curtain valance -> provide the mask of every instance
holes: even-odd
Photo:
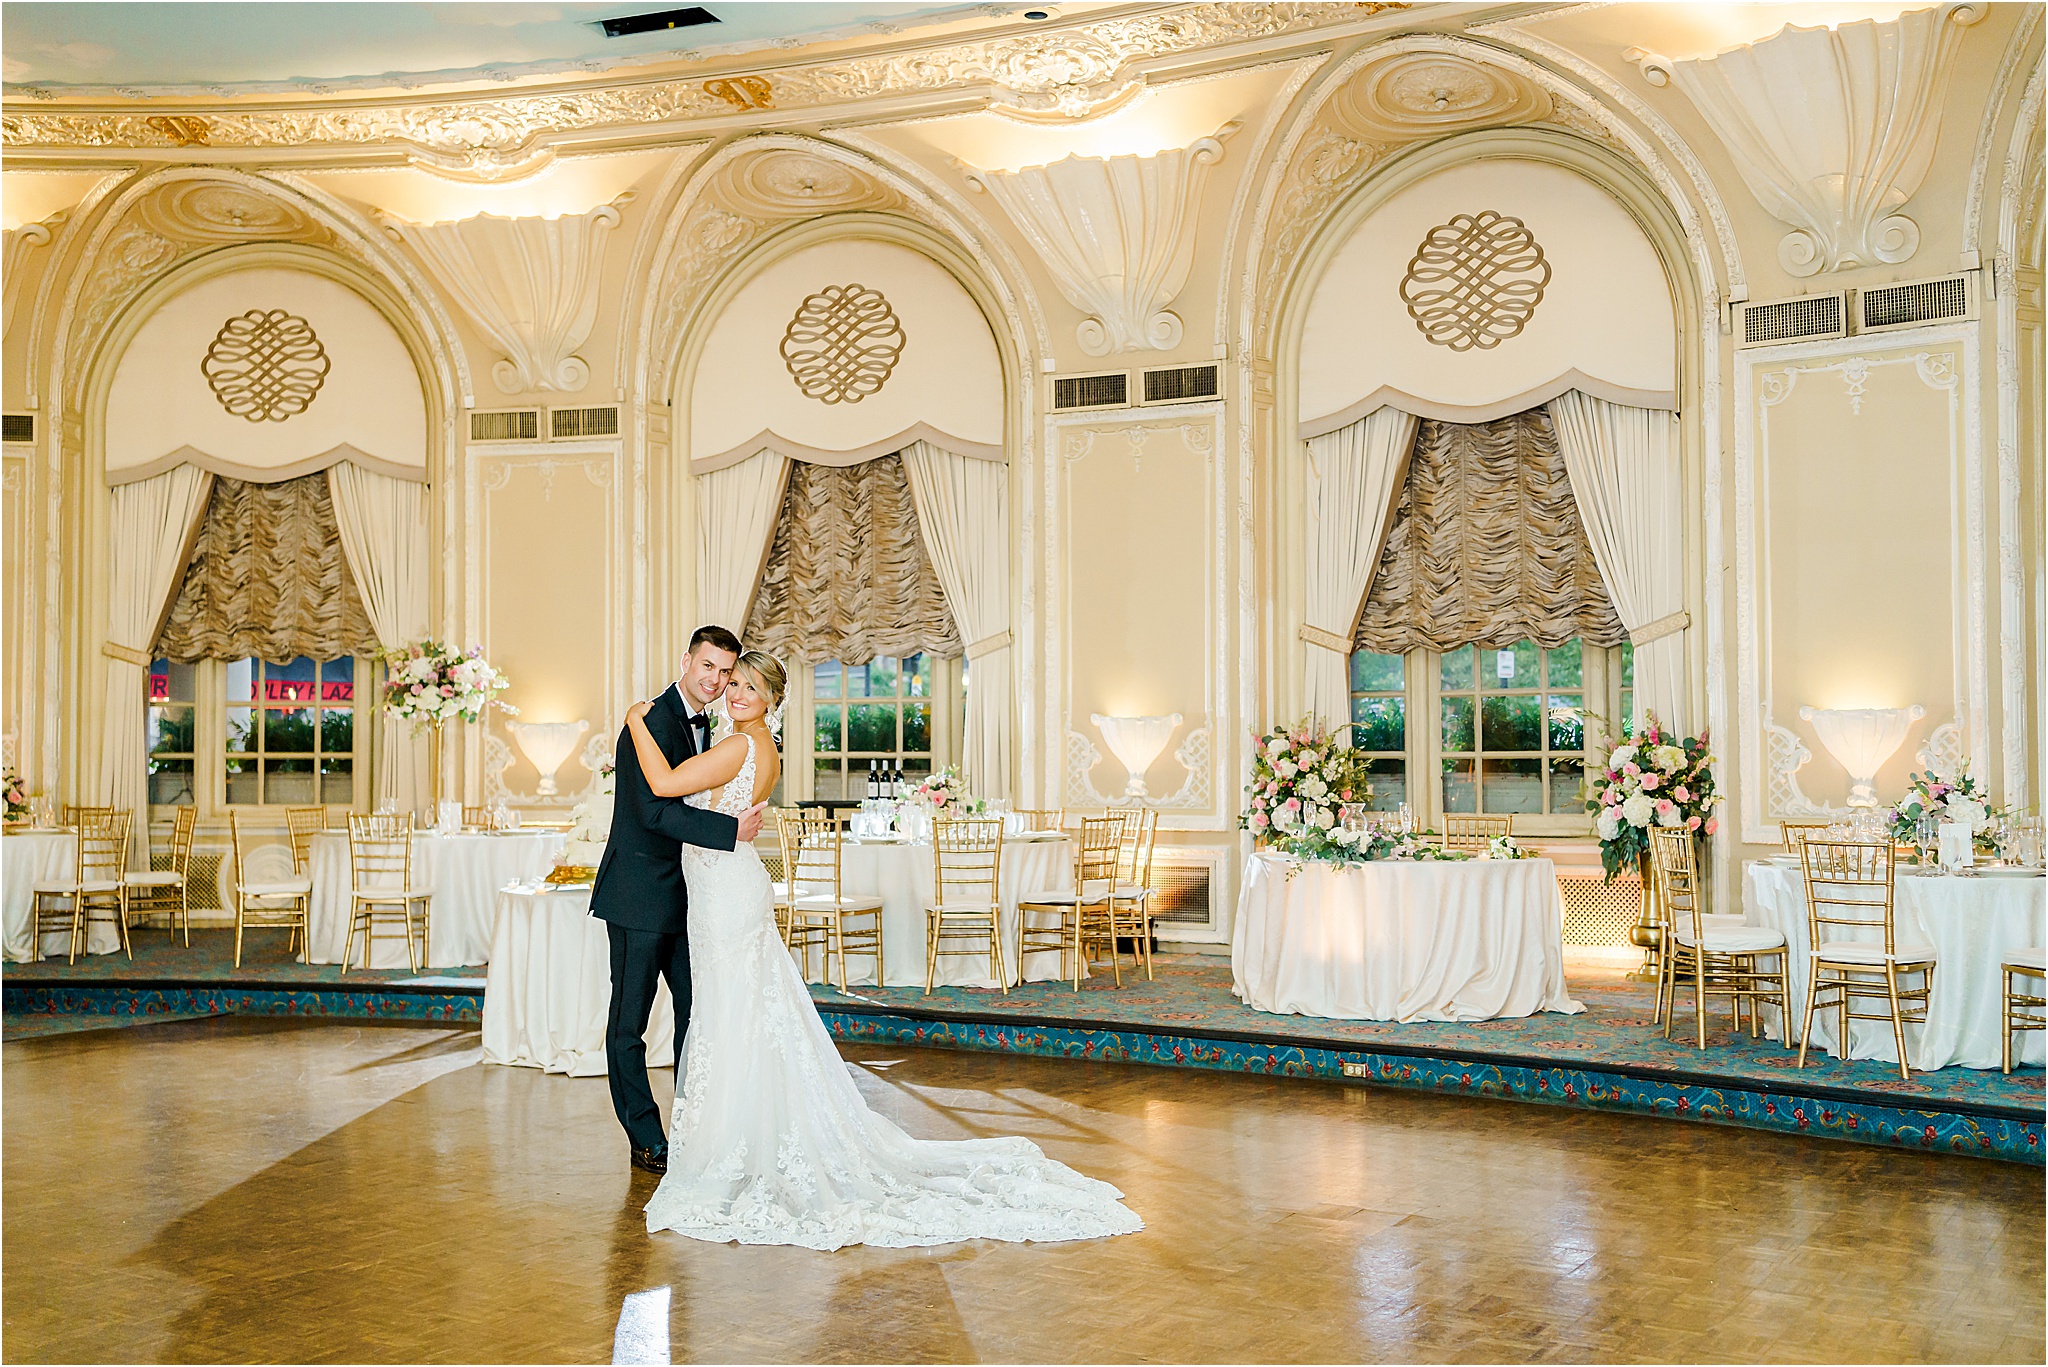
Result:
[[[1353,638],[1355,647],[1393,655],[1420,648],[1448,651],[1472,644],[1501,649],[1526,639],[1551,648],[1578,637],[1598,646],[1619,645],[1626,637],[1591,550],[1550,416],[1539,409],[1484,424],[1467,425],[1421,420],[1407,474]]]
[[[962,654],[961,637],[925,545],[901,456],[890,455],[856,466],[792,465],[768,555],[742,637],[750,647],[769,651],[792,663],[865,662],[877,656],[901,656],[923,651],[944,657]]]
[[[326,472],[279,483],[258,483],[217,477],[176,597],[154,647],[157,655],[176,661],[255,658],[281,663],[302,655],[326,659],[373,652],[378,643],[343,551]]]

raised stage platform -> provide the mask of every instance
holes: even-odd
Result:
[[[1270,1015],[1245,1009],[1231,994],[1228,962],[1198,955],[1159,959],[1156,982],[1127,976],[1120,990],[1099,975],[1077,994],[1064,984],[1030,984],[1005,994],[977,990],[813,989],[829,1026],[840,1039],[1320,1078],[1657,1116],[2043,1164],[2044,1072],[2037,1066],[2011,1074],[1951,1068],[1902,1081],[1890,1065],[1810,1056],[1806,1070],[1794,1069],[1791,1050],[1730,1034],[1726,1016],[1710,1016],[1709,1048],[1703,1052],[1651,1029],[1652,992],[1614,968],[1581,963],[1568,968],[1569,987],[1587,1012],[1460,1024],[1384,1024]],[[203,930],[188,951],[145,931],[132,964],[121,956],[3,966],[5,1039],[151,1019],[237,1014],[470,1022],[481,1020],[485,969],[348,973],[291,961],[274,934],[254,936],[239,971],[230,966],[231,934]],[[1691,1028],[1690,1010],[1680,1002],[1678,1034]]]

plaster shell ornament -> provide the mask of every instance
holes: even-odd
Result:
[[[1524,221],[1489,210],[1476,214],[1459,214],[1428,232],[1411,260],[1399,292],[1414,322],[1427,341],[1460,352],[1473,349],[1488,350],[1519,334],[1533,317],[1551,277],[1552,267]]]
[[[1331,102],[1335,119],[1343,128],[1372,143],[1399,143],[1480,126],[1495,127],[1535,123],[1550,117],[1554,103],[1546,91],[1514,73],[1456,56],[1431,51],[1400,54],[1362,69]]]
[[[830,286],[804,298],[790,322],[778,349],[795,384],[805,396],[827,404],[856,403],[881,390],[900,360],[907,338],[899,319],[882,292],[854,283]]]
[[[780,146],[740,157],[721,170],[710,192],[719,205],[744,218],[773,219],[816,216],[828,213],[898,208],[901,198],[858,168],[802,150]]]
[[[194,243],[234,243],[255,241],[322,240],[329,235],[298,206],[276,196],[257,193],[244,187],[219,181],[191,180],[170,183],[141,203],[139,213],[144,222],[168,239]]]
[[[219,403],[230,414],[253,422],[284,421],[308,410],[331,370],[331,361],[309,321],[281,309],[252,310],[225,321],[203,357],[200,368]]]

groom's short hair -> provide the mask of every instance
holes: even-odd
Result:
[[[719,625],[704,625],[696,629],[690,640],[689,653],[693,653],[700,644],[709,644],[718,649],[737,656],[741,653],[741,642],[731,631]]]

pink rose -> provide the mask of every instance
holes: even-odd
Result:
[[[1681,802],[1691,801],[1691,794],[1686,786],[1680,785],[1674,790],[1673,795],[1675,799]]]
[[[1656,810],[1660,816],[1667,816],[1676,811],[1676,804],[1667,799],[1659,801],[1656,805]]]
[[[1691,831],[1698,831],[1702,823],[1701,818],[1696,815],[1689,818],[1686,823],[1686,828]]]
[[[1250,824],[1253,830],[1265,830],[1269,824],[1269,819],[1263,812],[1253,813]]]
[[[1654,770],[1644,773],[1641,777],[1641,786],[1644,791],[1654,790],[1659,784],[1661,778]]]
[[[1632,777],[1641,774],[1642,770],[1639,766],[1632,762],[1624,766],[1623,773]]]
[[[1712,836],[1717,832],[1718,826],[1718,818],[1709,818],[1704,825],[1704,830],[1707,835]]]
[[[1617,789],[1611,787],[1603,791],[1601,798],[1603,804],[1611,806],[1619,804],[1622,800]]]

